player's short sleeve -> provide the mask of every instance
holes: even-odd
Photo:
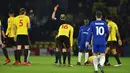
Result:
[[[8,19],[8,24],[10,24],[11,23],[11,19],[9,17]]]
[[[109,31],[112,27],[111,23],[108,23],[108,25]]]
[[[118,30],[118,27],[115,23],[115,29]]]
[[[14,20],[14,25],[16,25],[17,17],[15,17]]]
[[[69,27],[71,31],[72,34],[74,30],[74,29],[70,24]]]
[[[71,28],[73,32],[72,33],[74,32],[74,29],[71,25]]]
[[[30,19],[27,15],[27,23],[30,24]]]

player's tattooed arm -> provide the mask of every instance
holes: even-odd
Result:
[[[116,30],[116,32],[118,39],[118,43],[121,47],[122,43],[120,35],[119,30]]]
[[[110,33],[112,29],[112,27],[110,26],[108,26],[109,30]]]
[[[5,39],[6,37],[4,30],[3,32],[2,30],[2,35]]]
[[[118,29],[117,31],[116,29],[116,33],[119,40],[121,40],[120,34]]]

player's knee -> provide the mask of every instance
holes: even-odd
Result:
[[[17,50],[21,50],[22,49],[22,45],[18,45],[17,48]]]
[[[58,48],[57,47],[55,51],[58,52]]]
[[[98,56],[98,54],[97,53],[93,53],[93,56]]]
[[[116,54],[116,52],[117,54],[116,49],[112,49],[112,54]]]
[[[65,47],[63,50],[62,48],[62,52],[66,52],[66,51]]]
[[[110,48],[108,46],[106,49],[106,53],[109,53],[110,52]]]
[[[2,44],[2,48],[5,48],[7,46],[4,44]]]
[[[100,56],[105,56],[105,53],[100,53]]]
[[[25,49],[29,49],[29,45],[25,45]]]

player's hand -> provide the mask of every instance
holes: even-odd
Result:
[[[89,44],[89,42],[87,42],[86,41],[85,46],[88,46]]]
[[[59,4],[58,4],[54,7],[54,11],[58,11],[57,10],[59,6]]]
[[[2,45],[2,41],[0,39],[0,45]]]
[[[80,48],[80,46],[77,47]]]
[[[6,35],[2,36],[6,39],[8,36],[9,35]]]
[[[14,36],[14,40],[16,43],[16,40],[17,36]]]
[[[121,46],[122,45],[122,41],[120,40],[118,40],[118,44]]]

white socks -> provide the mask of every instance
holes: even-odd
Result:
[[[105,60],[105,56],[100,56],[100,59],[99,64],[102,66],[104,66]]]
[[[93,62],[95,71],[98,71],[98,64],[101,64],[99,65],[104,66],[105,60],[105,56],[94,56],[94,58]]]
[[[87,62],[88,61],[89,53],[85,53],[85,62]]]
[[[81,52],[79,52],[78,55],[78,62],[81,62],[81,58],[83,53]]]
[[[32,51],[28,50],[27,62],[29,62],[29,59],[31,52]]]
[[[94,58],[93,62],[95,71],[98,71],[98,66],[99,62],[98,61],[98,57],[96,56],[94,56]]]

